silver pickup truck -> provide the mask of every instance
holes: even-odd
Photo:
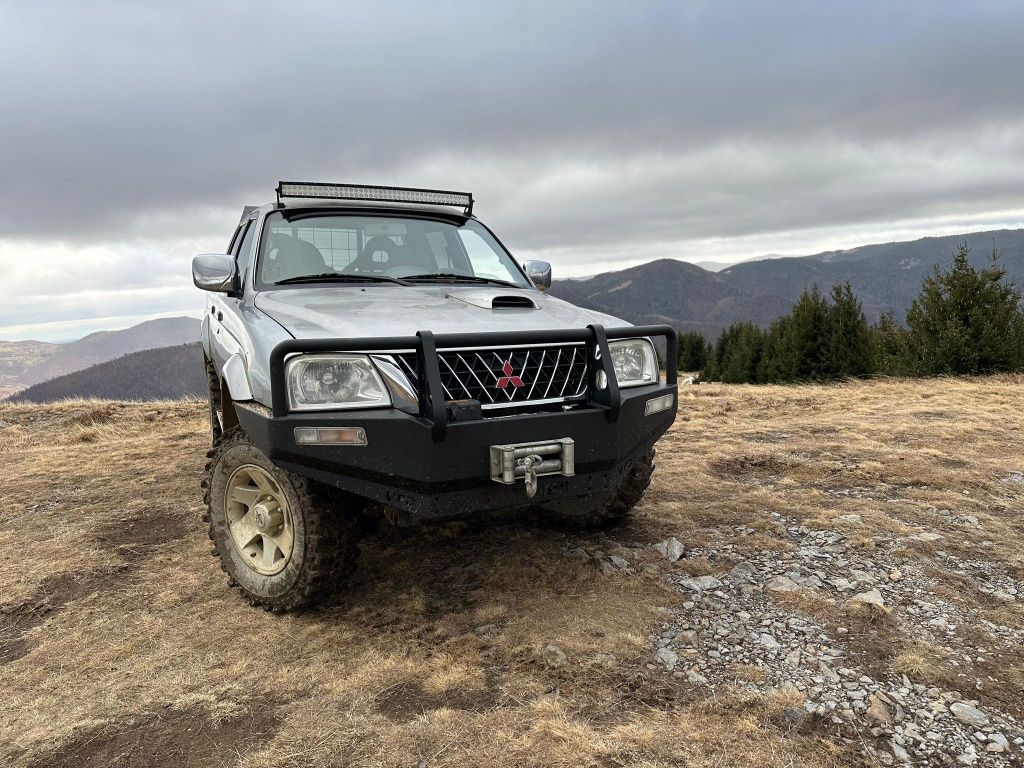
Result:
[[[521,267],[491,231],[473,216],[471,194],[432,190],[318,183],[280,182],[275,203],[245,209],[226,253],[198,255],[191,264],[195,286],[210,292],[203,321],[213,445],[203,485],[213,548],[230,580],[254,605],[283,612],[310,603],[337,588],[354,566],[360,519],[377,514],[394,523],[528,507],[581,525],[608,525],[621,521],[639,501],[653,474],[654,442],[671,426],[676,414],[676,371],[670,364],[662,383],[654,338],[664,337],[668,361],[675,361],[676,333],[668,326],[632,327],[620,320],[544,295],[552,279],[548,263],[529,260]]]

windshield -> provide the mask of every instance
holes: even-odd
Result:
[[[257,284],[261,286],[301,282],[359,281],[372,282],[478,282],[491,281],[525,288],[531,286],[510,256],[483,225],[471,219],[461,226],[441,221],[400,216],[308,214],[286,218],[280,211],[267,216],[258,258]]]

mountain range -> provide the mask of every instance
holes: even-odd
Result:
[[[799,257],[774,257],[725,266],[705,261],[714,271],[681,260],[665,259],[588,278],[556,280],[550,293],[579,305],[604,312],[638,324],[665,323],[684,330],[698,330],[713,339],[727,326],[739,320],[765,325],[788,311],[804,289],[816,285],[826,292],[833,284],[849,281],[871,321],[890,309],[901,319],[934,265],[948,266],[955,248],[966,241],[976,266],[986,266],[994,247],[1010,279],[1024,286],[1024,229],[991,231],[872,245]],[[43,402],[63,397],[88,396],[134,399],[166,398],[205,393],[199,339],[199,321],[186,316],[151,320],[124,330],[96,332],[72,343],[58,344],[32,341],[0,342],[0,398],[22,390],[18,397]]]
[[[849,281],[871,321],[890,309],[901,319],[927,276],[936,264],[947,267],[957,246],[965,241],[971,250],[971,262],[977,266],[986,266],[994,247],[1009,278],[1019,286],[1024,285],[1024,229],[990,231],[865,246],[798,257],[781,257],[744,262],[713,272],[693,264],[670,258],[583,279],[555,280],[550,293],[574,303],[619,317],[634,323],[666,323],[683,330],[697,330],[712,338],[735,321],[751,321],[764,326],[788,311],[804,289],[816,285],[826,292],[834,284]]]
[[[149,349],[179,345],[199,341],[200,321],[189,317],[172,317],[150,320],[122,330],[94,332],[76,341],[60,344],[32,341],[0,342],[0,397],[4,397],[32,385],[134,352]]]

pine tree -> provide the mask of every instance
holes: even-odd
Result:
[[[873,372],[873,366],[870,327],[866,319],[860,302],[853,293],[851,285],[847,283],[833,286],[831,294],[832,304],[828,311],[827,322],[829,329],[828,363],[819,371],[819,378],[842,378],[864,376]]]
[[[789,314],[774,321],[764,336],[757,380],[762,383],[783,383],[795,381],[821,381],[870,374],[873,370],[872,341],[871,331],[860,304],[848,283],[834,286],[831,292],[831,301],[816,288],[805,290]]]
[[[729,340],[721,364],[721,381],[728,383],[753,383],[757,381],[757,371],[761,356],[763,344],[763,331],[752,323],[737,323],[729,329]]]
[[[832,377],[831,358],[832,349],[831,332],[833,316],[829,300],[815,287],[805,291],[794,305],[790,314],[776,320],[769,329],[765,337],[763,347],[764,353],[760,362],[758,380],[764,382],[781,382],[822,380]]]
[[[757,376],[758,383],[779,383],[790,381],[792,376],[792,358],[788,346],[790,335],[791,316],[787,315],[775,320],[764,335],[764,342],[762,346],[762,355],[758,365]]]
[[[721,363],[724,355],[725,347],[725,337],[726,333],[724,330],[719,336],[715,343],[709,346],[707,360],[704,368],[701,373],[700,380],[715,381],[721,381]]]
[[[871,347],[874,372],[887,376],[913,376],[916,368],[910,357],[908,333],[906,329],[900,326],[892,312],[885,312],[870,329]]]
[[[764,335],[760,328],[750,322],[733,324],[724,330],[709,353],[702,379],[720,381],[727,383],[753,383],[757,381],[757,373],[764,339]]]
[[[791,357],[791,379],[797,381],[819,380],[828,377],[829,371],[830,337],[830,308],[824,296],[815,285],[811,291],[805,291],[792,309],[792,321],[789,325],[788,347]]]
[[[1007,271],[998,264],[998,254],[994,249],[988,267],[977,271],[969,262],[970,251],[965,242],[955,252],[952,267],[946,272],[937,267],[924,282],[920,293],[907,313],[909,355],[916,372],[922,375],[957,375],[1019,370],[1024,366],[1024,313],[1021,309],[1021,295],[1011,282],[1003,282]]]
[[[701,333],[694,331],[682,332],[677,332],[679,355],[678,370],[689,372],[700,372],[704,370],[708,360],[709,352],[709,344]]]

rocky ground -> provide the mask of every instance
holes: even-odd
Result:
[[[1024,627],[997,624],[935,593],[929,560],[909,561],[901,553],[907,541],[898,537],[855,538],[835,530],[812,529],[773,511],[765,516],[794,546],[784,550],[762,550],[753,556],[737,554],[732,546],[688,548],[674,536],[652,547],[664,559],[679,566],[663,576],[686,597],[677,613],[649,638],[653,653],[647,667],[681,679],[710,693],[738,685],[758,693],[780,689],[800,693],[803,706],[786,708],[786,719],[796,728],[814,719],[842,740],[853,742],[880,765],[1021,765],[1024,752],[1024,724],[1011,714],[970,697],[990,682],[981,668],[991,650],[963,630],[980,627],[1000,644],[1021,647]],[[879,664],[879,649],[870,644],[885,643],[885,631],[872,632],[872,627],[888,625],[891,631],[918,638],[963,671],[960,689],[950,690],[917,682]],[[961,558],[937,548],[934,561],[975,584],[981,592],[1009,605],[1024,599],[1024,585],[995,563]],[[629,577],[641,557],[641,547],[605,541],[602,548],[565,547],[565,556],[590,561],[606,576]],[[945,536],[924,531],[909,535],[909,541],[940,544]],[[692,563],[723,575],[687,575],[685,568]],[[736,526],[731,533],[740,538],[755,534],[753,527]],[[1012,472],[1006,482],[1024,483],[1020,472]],[[976,529],[979,520],[969,515],[960,521]],[[950,518],[951,511],[932,508],[928,512]],[[845,523],[860,524],[860,516],[848,515]]]

